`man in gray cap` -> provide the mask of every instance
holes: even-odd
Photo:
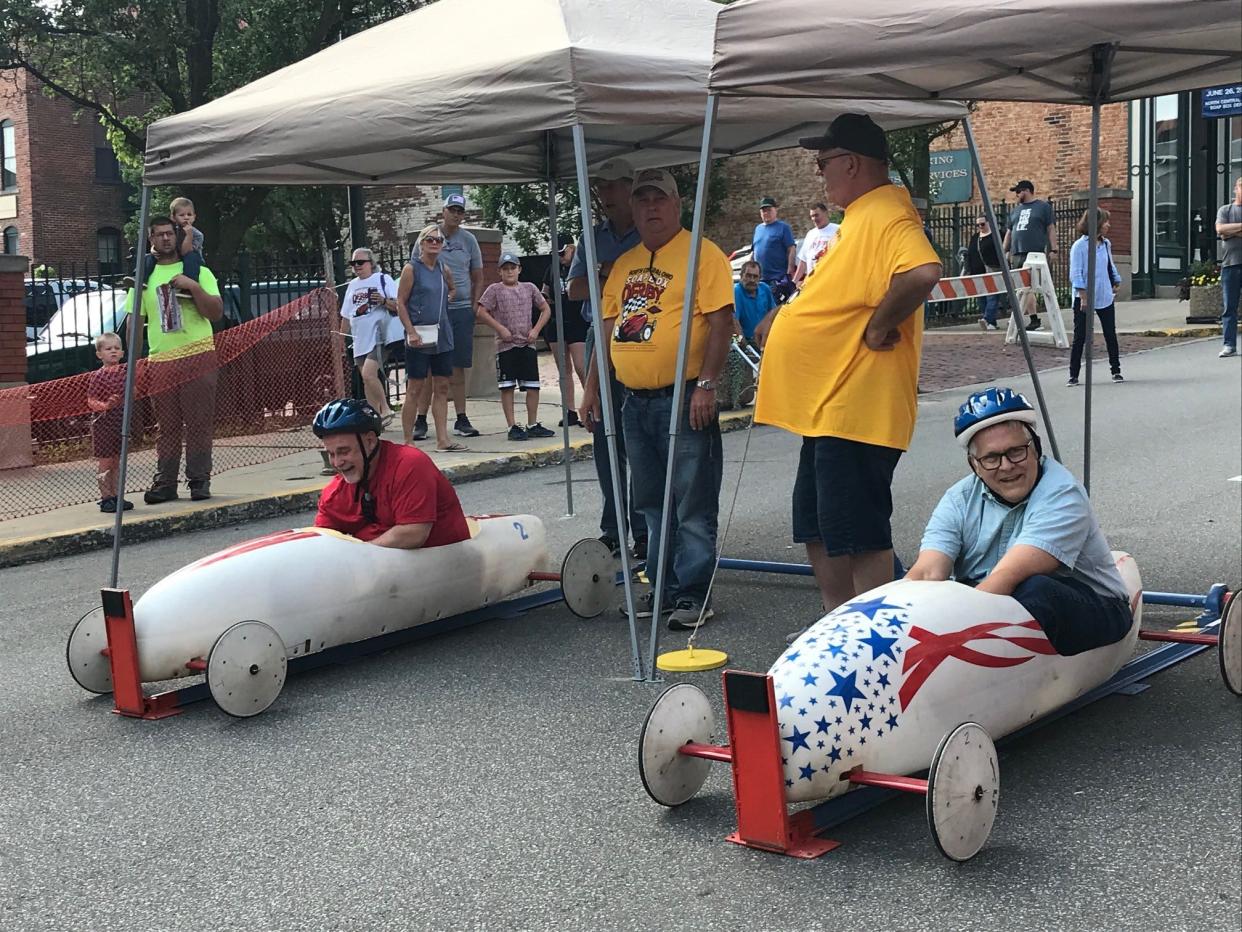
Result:
[[[451,194],[445,199],[440,226],[445,239],[441,259],[451,272],[456,289],[454,300],[448,305],[448,314],[453,336],[453,372],[448,384],[456,414],[453,433],[459,436],[472,437],[480,435],[470,422],[466,410],[465,370],[472,367],[475,302],[483,290],[482,255],[476,236],[461,226],[465,213],[465,197],[460,194]],[[427,388],[418,400],[418,413],[413,431],[413,440],[424,439],[428,431],[426,417],[431,401],[430,380],[427,380]]]
[[[765,349],[754,420],[784,428],[804,438],[793,494],[793,539],[805,545],[827,611],[893,578],[891,479],[902,452],[907,449],[914,429],[924,301],[941,276],[941,264],[907,192],[889,181],[887,144],[883,130],[864,114],[843,114],[821,135],[800,139],[802,147],[816,151],[816,171],[823,183],[826,200],[846,209],[838,237],[796,297],[774,311],[756,328],[756,339]]]
[[[639,234],[634,224],[630,197],[634,171],[628,160],[613,158],[602,163],[591,172],[590,179],[593,193],[605,218],[592,229],[601,293],[613,264],[618,257],[639,242]],[[617,525],[604,425],[597,420],[593,428],[594,463],[603,498],[603,510],[600,521],[601,539],[616,552],[625,544]],[[588,380],[595,364],[594,344],[595,339],[586,265],[586,252],[580,239],[577,243],[567,277],[567,291],[569,299],[582,302],[581,313],[588,326],[584,347]],[[635,557],[644,560],[648,551],[645,521],[633,506],[633,496],[629,492],[626,449],[619,422],[615,436],[622,493],[629,501],[629,525],[633,536]],[[621,387],[613,373],[609,372],[608,381],[612,390],[613,407],[619,418],[622,400]]]

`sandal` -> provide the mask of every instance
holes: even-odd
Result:
[[[469,451],[469,447],[462,443],[458,442],[452,442],[446,447],[436,447],[437,452],[464,452]]]
[[[381,417],[381,422],[383,430],[387,430],[393,422],[396,417],[396,412],[391,412]]]

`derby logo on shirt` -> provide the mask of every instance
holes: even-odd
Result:
[[[621,293],[621,314],[614,329],[613,343],[646,343],[650,341],[663,311],[658,303],[672,279],[672,274],[650,267],[646,269],[632,271],[628,276]]]

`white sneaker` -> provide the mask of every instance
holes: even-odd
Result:
[[[1218,358],[1225,358],[1237,355],[1236,347],[1231,346],[1224,346],[1218,355]]]

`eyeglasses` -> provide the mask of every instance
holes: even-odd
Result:
[[[1029,439],[1025,444],[1007,449],[1002,452],[987,453],[980,457],[972,457],[981,467],[989,471],[995,471],[1001,466],[1002,456],[1014,465],[1020,464],[1026,460],[1029,454],[1029,449],[1033,441]]]
[[[827,164],[834,159],[855,155],[851,152],[844,152],[825,157],[818,157],[815,159],[818,171],[822,172]]]
[[[349,264],[353,267],[358,267],[364,265],[369,264],[373,261],[369,259],[365,259],[363,260],[351,260]]]
[[[428,243],[432,243],[441,244],[445,241],[443,237],[433,236],[428,236],[423,238],[423,242]]]

